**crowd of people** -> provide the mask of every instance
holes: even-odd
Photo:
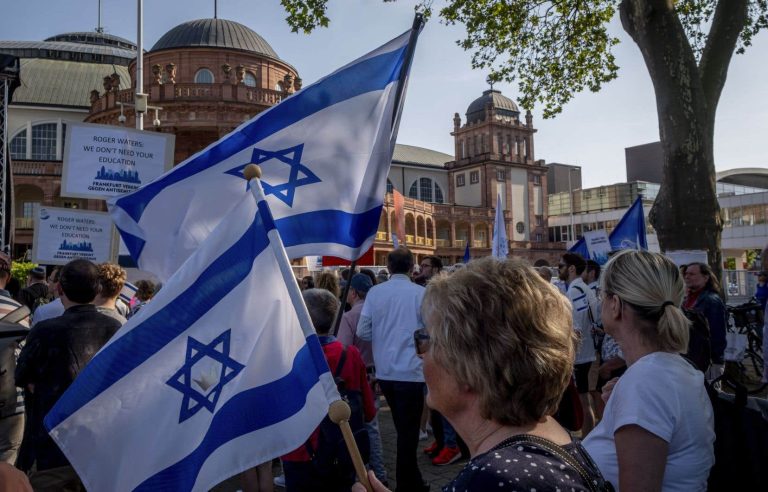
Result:
[[[360,400],[357,409],[364,424],[365,457],[373,490],[415,492],[431,490],[418,465],[419,452],[428,454],[434,467],[467,460],[460,472],[443,491],[533,490],[686,490],[706,490],[708,473],[714,462],[713,411],[703,382],[722,372],[726,315],[716,279],[706,263],[692,263],[681,269],[661,254],[630,250],[617,253],[603,266],[572,253],[563,254],[554,279],[550,268],[533,268],[521,259],[482,258],[446,269],[439,258],[427,255],[417,264],[410,250],[400,247],[388,254],[386,271],[326,271],[297,280],[331,372],[349,394]],[[0,317],[27,308],[31,314],[20,322],[32,327],[26,340],[3,347],[0,395],[0,474],[26,490],[74,490],[82,487],[76,474],[43,426],[43,418],[91,358],[128,319],[150,301],[157,288],[150,282],[139,282],[132,307],[118,299],[127,275],[118,265],[75,260],[60,268],[31,270],[26,287],[13,296],[5,288],[10,279],[10,258],[0,260]],[[350,469],[337,474],[318,467],[320,427],[305,444],[280,458],[283,474],[274,480],[290,492],[364,490]],[[684,309],[701,312],[710,325],[712,366],[706,375],[681,355],[688,350],[689,322]],[[378,413],[386,402],[396,433],[394,477],[386,474]],[[242,474],[244,490],[272,491],[272,463],[265,463]],[[580,425],[561,417],[565,402],[569,401]],[[419,449],[429,427],[435,439]]]
[[[43,426],[43,419],[93,356],[132,315],[131,307],[120,299],[127,275],[125,270],[116,264],[106,263],[98,264],[82,259],[73,260],[60,268],[56,267],[49,272],[43,267],[36,267],[29,272],[26,287],[16,289],[15,295],[7,289],[11,279],[11,258],[0,253],[0,321],[18,318],[17,324],[32,328],[23,340],[2,338],[0,392],[0,483],[8,490],[63,491],[82,490],[81,480]],[[145,290],[156,290],[154,283],[143,281]]]

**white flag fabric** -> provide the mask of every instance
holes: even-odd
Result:
[[[395,135],[409,62],[409,38],[416,41],[409,31],[282,101],[139,190],[109,201],[110,212],[130,253],[141,269],[154,273],[163,281],[177,270],[233,206],[230,199],[245,187],[242,171],[245,165],[252,163],[261,165],[263,189],[289,256],[327,255],[355,259],[367,251],[373,242],[380,218],[387,177],[394,149]]]
[[[45,427],[75,468],[88,490],[100,491],[159,490],[208,490],[228,477],[300,447],[328,412],[329,403],[340,398],[316,334],[304,335],[266,233],[274,227],[251,193],[241,188],[242,199],[184,265],[147,304],[98,352],[45,418]]]
[[[504,218],[504,212],[502,208],[501,197],[497,194],[497,203],[495,215],[492,248],[492,256],[496,258],[503,259],[508,258],[508,243]]]

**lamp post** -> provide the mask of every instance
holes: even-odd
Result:
[[[147,109],[147,105],[148,95],[143,93],[143,0],[137,0],[137,52],[136,75],[135,115],[136,119],[136,129],[140,130],[144,130],[144,113]]]

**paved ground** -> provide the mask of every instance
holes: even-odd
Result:
[[[432,491],[440,491],[442,487],[457,475],[466,462],[462,461],[449,465],[440,467],[432,465],[429,458],[421,451],[433,441],[431,435],[428,440],[420,442],[418,456],[420,469],[425,480],[430,483]],[[395,466],[396,434],[389,409],[382,398],[382,406],[379,413],[380,425],[384,450],[385,464],[389,477],[389,486],[393,491],[396,484],[394,478]],[[216,492],[234,492],[242,490],[239,476],[233,478],[212,489]],[[274,474],[280,474],[280,466],[274,466]],[[282,492],[283,488],[275,488],[275,492]]]

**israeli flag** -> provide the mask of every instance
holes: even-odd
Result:
[[[119,294],[119,299],[129,305],[131,301],[135,295],[138,289],[135,285],[131,283],[126,281],[123,288]]]
[[[262,185],[288,254],[292,258],[314,255],[322,255],[356,259],[372,246],[379,221],[411,57],[419,28],[409,31],[264,111],[223,138],[135,192],[109,200],[110,212],[131,255],[141,268],[165,280],[178,269],[232,207],[231,196],[236,196],[245,186],[242,171],[249,162],[260,165],[263,172]]]
[[[250,192],[243,187],[238,191],[243,197],[207,239],[154,298],[99,351],[45,418],[46,427],[90,491],[164,490],[208,490],[228,477],[300,447],[328,412],[329,404],[340,398],[316,335],[306,326],[308,317],[303,303],[294,308],[290,295],[301,300],[297,285],[287,286],[267,235],[274,226]]]
[[[501,198],[499,194],[497,194],[497,204],[495,214],[492,248],[492,256],[499,259],[506,259],[508,256],[508,243],[504,218],[504,212],[502,206]]]
[[[648,249],[642,196],[638,196],[631,206],[623,216],[609,235],[609,239],[611,247],[611,251],[617,251],[625,249],[631,249],[646,250]],[[582,237],[567,251],[579,254],[584,258],[590,258],[589,251],[587,247],[585,239]]]

